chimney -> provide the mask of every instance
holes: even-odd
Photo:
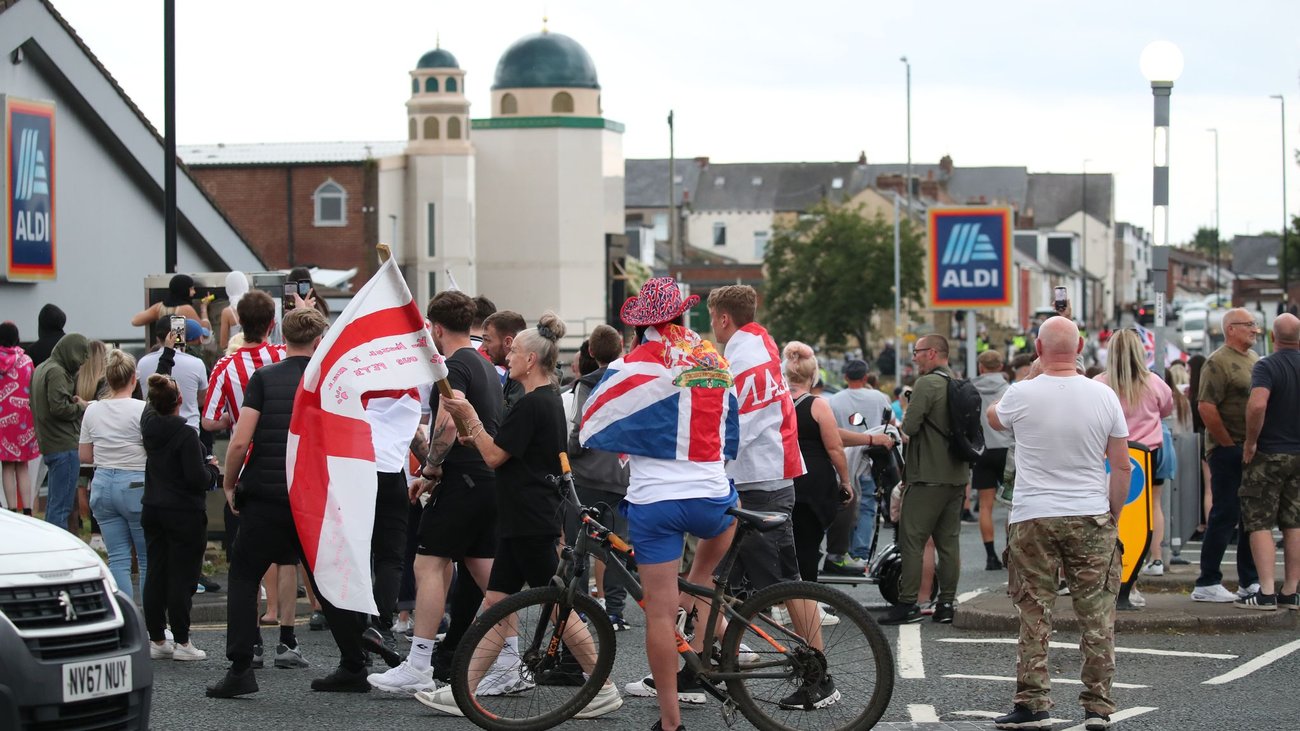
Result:
[[[700,156],[694,158],[695,163],[701,168],[709,166],[710,158],[707,156]]]
[[[867,163],[867,157],[864,150],[860,152],[858,160],[858,166],[865,166]]]
[[[950,155],[944,155],[939,162],[939,167],[945,176],[951,176],[953,169],[953,161]]]
[[[926,180],[929,181],[934,181],[934,173],[933,169],[927,169],[927,173]]]

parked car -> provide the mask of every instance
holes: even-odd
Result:
[[[79,729],[147,729],[151,705],[152,669],[142,615],[130,599],[120,592],[101,557],[77,537],[50,524],[15,513],[0,510],[0,728],[33,731],[71,731]]]
[[[1200,354],[1207,355],[1211,352],[1207,350],[1207,329],[1209,325],[1209,312],[1202,307],[1194,309],[1191,304],[1181,312],[1180,320],[1181,342],[1180,346],[1182,350],[1192,355]]]

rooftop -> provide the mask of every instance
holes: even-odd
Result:
[[[178,154],[186,164],[192,167],[213,166],[266,165],[296,163],[301,164],[312,164],[356,162],[402,154],[407,143],[403,141],[365,141],[349,142],[328,142],[258,143],[178,145]]]

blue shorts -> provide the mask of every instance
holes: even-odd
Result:
[[[663,501],[647,504],[622,503],[623,509],[629,523],[629,535],[638,564],[654,564],[679,561],[682,555],[684,539],[688,533],[702,539],[714,538],[727,530],[735,520],[725,512],[738,504],[738,496],[733,487],[727,496],[716,498],[695,498]]]

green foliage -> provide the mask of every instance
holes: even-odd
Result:
[[[868,346],[871,318],[878,309],[893,309],[893,224],[880,214],[868,219],[860,207],[835,206],[824,200],[789,226],[777,226],[765,259],[765,322],[779,342],[796,339],[833,346],[844,346],[851,337],[865,354],[871,351]],[[917,229],[904,220],[901,230],[900,281],[904,299],[919,297],[923,287],[924,249]]]
[[[1216,243],[1220,245],[1220,252],[1227,252],[1226,242],[1222,242],[1217,229],[1206,227],[1199,227],[1196,232],[1193,239],[1189,244],[1190,248],[1210,256],[1214,255]]]

